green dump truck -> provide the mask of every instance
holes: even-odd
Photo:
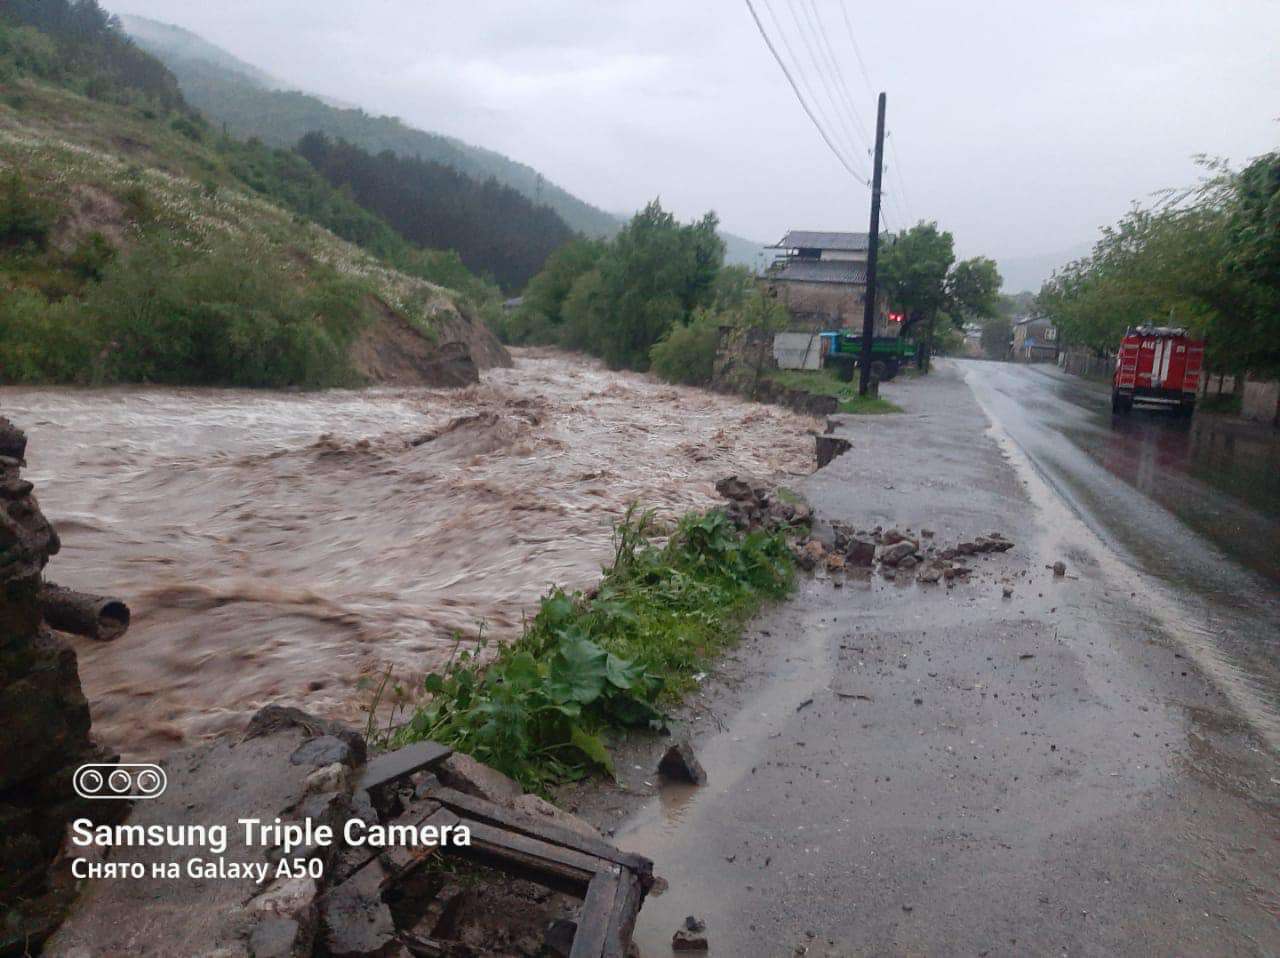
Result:
[[[822,332],[823,346],[823,365],[837,370],[840,380],[847,382],[852,381],[861,356],[862,346],[861,336],[843,332]],[[878,373],[880,381],[891,381],[897,374],[900,368],[913,360],[916,354],[916,345],[914,341],[896,337],[874,337],[872,347],[872,371]]]

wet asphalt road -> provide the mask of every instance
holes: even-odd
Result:
[[[636,934],[644,956],[670,955],[670,935],[687,913],[706,919],[713,955],[1280,955],[1280,782],[1274,674],[1278,590],[1263,549],[1236,548],[1233,536],[1275,536],[1274,499],[1204,480],[1188,437],[1165,438],[1159,422],[1111,424],[1097,409],[1098,390],[1045,371],[978,363],[947,363],[934,376],[887,389],[905,414],[844,420],[854,450],[808,480],[803,488],[821,515],[867,529],[877,524],[933,530],[939,546],[998,530],[1019,543],[1013,551],[979,559],[973,581],[950,588],[880,579],[806,582],[797,598],[761,617],[691,712],[709,784],[701,789],[667,789],[654,796],[618,832],[619,843],[650,855],[670,889],[645,903]],[[1152,457],[1204,501],[1172,511],[1149,483]],[[643,791],[652,777],[640,763],[623,772],[624,786]],[[1056,579],[1045,565],[1064,559],[1069,575]]]

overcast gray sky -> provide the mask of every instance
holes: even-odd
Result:
[[[186,27],[291,84],[491,148],[530,164],[581,198],[613,211],[631,211],[656,194],[684,219],[715,208],[727,230],[768,242],[795,228],[865,229],[869,191],[851,179],[811,126],[758,34],[744,0],[468,0],[104,0],[112,11],[142,14]],[[872,81],[887,91],[891,137],[888,226],[929,217],[954,233],[962,254],[1006,258],[1050,254],[1087,243],[1138,196],[1195,180],[1194,153],[1213,153],[1238,161],[1276,147],[1280,137],[1280,4],[1277,0],[989,0],[983,3],[843,0]],[[753,0],[783,54],[793,50],[820,103],[827,99],[809,48],[822,59],[828,83],[840,81],[811,27],[815,10],[865,127],[874,125],[874,103],[853,52],[839,0]],[[827,107],[833,137],[845,131]],[[867,170],[871,161],[859,152],[854,165]]]

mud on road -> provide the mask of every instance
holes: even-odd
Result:
[[[123,639],[107,646],[77,639],[81,675],[99,739],[135,755],[153,756],[243,724],[250,712],[271,701],[297,703],[316,713],[360,723],[358,681],[388,666],[406,684],[447,659],[459,632],[474,637],[480,623],[498,640],[517,635],[523,617],[552,583],[578,589],[594,582],[611,552],[611,526],[635,501],[669,516],[718,501],[713,480],[736,470],[788,482],[812,472],[814,422],[784,410],[605,370],[592,360],[551,352],[518,350],[515,368],[487,370],[479,384],[459,391],[412,388],[308,393],[142,388],[95,390],[0,388],[0,409],[29,432],[28,476],[64,540],[57,573],[65,585],[123,596],[134,609],[133,627]]]

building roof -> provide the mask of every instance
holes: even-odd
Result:
[[[770,269],[766,278],[775,281],[811,282],[866,285],[866,265],[860,262],[836,260],[810,260],[788,259],[780,262],[775,269]]]
[[[867,251],[869,246],[869,233],[791,230],[772,248],[788,249],[801,248],[846,251]]]

